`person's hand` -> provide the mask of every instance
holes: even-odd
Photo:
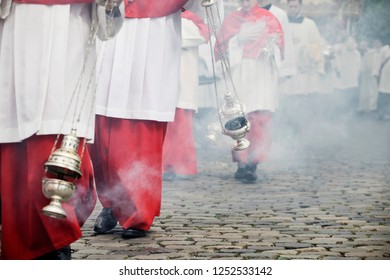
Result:
[[[261,24],[245,23],[243,24],[242,24],[240,32],[238,34],[238,40],[242,43],[244,43],[248,41],[253,41],[257,40],[261,37],[264,32],[264,25]]]

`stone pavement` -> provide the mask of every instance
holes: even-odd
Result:
[[[243,184],[234,180],[235,165],[231,164],[229,146],[234,141],[224,135],[216,146],[198,143],[199,173],[195,178],[185,178],[171,182],[164,182],[161,216],[157,217],[147,237],[123,241],[119,225],[111,234],[95,235],[92,229],[94,220],[102,208],[98,206],[83,228],[83,237],[72,245],[74,259],[106,260],[119,259],[165,260],[170,259],[336,259],[390,259],[390,122],[374,122],[364,118],[338,122],[315,123],[306,127],[298,134],[280,133],[275,125],[273,152],[270,160],[258,167],[259,181],[254,184]]]

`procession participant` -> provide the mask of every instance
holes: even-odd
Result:
[[[294,53],[294,48],[291,28],[289,22],[287,13],[282,9],[274,4],[273,4],[271,0],[257,0],[259,6],[271,12],[278,20],[282,27],[284,36],[284,59],[280,62],[279,71],[279,83],[282,83],[296,73],[297,69],[296,68],[296,63]]]
[[[277,123],[284,119],[285,104],[284,99],[283,89],[285,81],[287,80],[297,73],[297,70],[295,58],[294,43],[293,45],[292,33],[288,18],[286,11],[279,7],[281,1],[267,0],[257,0],[258,5],[263,8],[269,11],[277,18],[281,25],[283,30],[284,36],[284,61],[278,62],[279,79],[278,90],[279,96],[278,101],[279,103],[278,110],[275,111],[274,115],[274,119]],[[279,127],[277,134],[284,139],[287,139],[288,135],[288,130],[286,136],[281,135],[287,131]]]
[[[71,122],[67,117],[66,110],[71,102],[76,85],[83,68],[88,79],[93,76],[94,50],[89,43],[92,19],[91,15],[95,15],[98,22],[106,21],[106,12],[111,13],[104,6],[98,5],[98,11],[92,1],[62,0],[16,0],[6,3],[2,0],[0,14],[3,18],[0,51],[0,89],[2,100],[0,104],[0,178],[1,232],[1,259],[71,259],[71,244],[82,236],[80,228],[92,212],[96,202],[93,174],[88,152],[84,154],[81,164],[82,177],[76,183],[77,188],[71,200],[62,205],[66,213],[66,218],[58,219],[44,215],[41,209],[50,203],[42,191],[42,180],[44,173],[44,164],[48,159],[56,139],[56,135],[70,133]],[[88,131],[89,110],[85,110],[79,117],[77,136],[82,142],[88,139],[93,139],[93,124]],[[104,30],[99,26],[99,34],[112,36],[117,25],[113,23]],[[93,92],[84,88],[85,104],[92,108]],[[88,62],[84,65],[84,59],[90,49]],[[121,11],[116,7],[116,16],[120,17]]]
[[[324,61],[322,49],[323,42],[316,23],[311,19],[301,15],[302,4],[302,0],[288,0],[288,17],[293,39],[295,54],[295,60],[297,63],[297,73],[288,81],[286,94],[306,94],[316,92],[318,92],[318,83],[319,73],[323,73]]]
[[[318,97],[317,95],[321,88],[320,83],[320,78],[324,71],[323,39],[322,39],[317,26],[313,20],[301,14],[302,4],[302,0],[288,0],[288,17],[293,39],[295,60],[296,64],[297,73],[283,82],[280,87],[281,94],[283,95],[283,117],[287,124],[296,132],[301,132],[302,126],[302,121],[307,121],[307,116],[311,116],[311,119],[316,112],[315,107]]]
[[[176,179],[176,176],[189,176],[197,174],[197,163],[193,121],[194,115],[197,109],[197,98],[199,83],[198,65],[199,55],[198,46],[207,43],[209,35],[208,29],[203,20],[194,13],[188,10],[184,10],[181,15],[182,19],[182,48],[180,74],[180,85],[179,98],[174,121],[168,123],[163,149],[163,180],[172,181]]]
[[[257,179],[256,171],[258,163],[265,161],[269,155],[272,139],[272,115],[278,105],[278,67],[275,62],[283,60],[284,37],[282,28],[276,17],[268,11],[259,7],[254,0],[240,0],[240,9],[226,16],[222,24],[222,29],[217,39],[215,54],[220,59],[221,54],[217,46],[221,46],[229,56],[232,75],[240,102],[244,104],[246,108],[247,117],[251,125],[250,131],[246,135],[251,144],[247,149],[240,151],[232,151],[233,162],[237,162],[238,168],[235,174],[235,178],[246,183],[254,183]]]
[[[334,67],[336,74],[335,82],[334,86],[335,90],[335,97],[333,106],[336,118],[345,117],[350,117],[358,107],[358,97],[359,75],[361,64],[361,55],[357,48],[355,41],[352,37],[346,36],[341,43],[335,45]]]
[[[378,82],[378,93],[379,91],[378,100],[378,105],[377,112],[379,120],[390,120],[390,44],[390,39],[383,36],[380,40],[382,44],[379,53],[379,58],[375,67],[374,72]]]
[[[217,103],[220,101],[216,99],[215,88],[219,88],[224,85],[220,76],[221,72],[220,65],[215,65],[213,70],[212,54],[210,45],[214,45],[215,41],[214,31],[210,35],[209,43],[200,45],[198,46],[199,54],[199,83],[197,95],[197,110],[195,114],[195,136],[196,146],[202,150],[215,149],[221,142],[213,136],[221,134],[219,128],[215,131],[209,128],[218,127],[218,122]],[[219,0],[214,4],[219,5],[212,8],[213,9],[217,9],[218,18],[222,21],[224,17],[225,11],[224,7],[225,7],[223,0]],[[205,16],[203,16],[203,20],[205,21]],[[205,14],[205,9],[203,7],[204,12]]]
[[[160,213],[162,185],[162,152],[167,123],[173,121],[179,93],[180,61],[181,53],[181,10],[188,0],[157,1],[147,0],[125,2],[126,19],[117,37],[107,43],[105,59],[103,59],[101,79],[97,89],[96,141],[91,150],[95,171],[98,196],[103,208],[95,222],[94,231],[100,234],[108,232],[117,226],[117,222],[122,226],[122,238],[144,237],[155,219]],[[200,1],[190,0],[188,4],[194,1],[200,5]]]
[[[380,40],[373,40],[373,44],[367,44],[367,49],[362,52],[362,60],[360,69],[359,90],[358,111],[362,114],[369,114],[377,110],[378,101],[378,84],[374,73],[377,62],[379,58],[379,51],[381,47],[381,43]]]

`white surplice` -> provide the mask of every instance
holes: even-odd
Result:
[[[334,87],[337,89],[344,89],[357,88],[359,83],[358,84],[359,73],[361,65],[361,56],[355,44],[351,42],[347,42],[336,46],[335,56],[334,61],[334,65],[336,73],[336,77]]]
[[[370,49],[363,55],[360,74],[359,96],[358,110],[363,112],[367,112],[372,111],[377,109],[378,90],[378,86],[374,71],[375,71],[375,67],[379,58],[379,49]]]
[[[199,50],[198,52],[199,45],[205,44],[206,42],[205,38],[200,34],[198,26],[196,26],[194,22],[186,18],[182,18],[182,53],[181,60],[180,83],[180,90],[178,103],[177,107],[184,109],[197,110],[198,106],[199,77],[199,66],[198,62],[199,58]]]
[[[317,26],[313,20],[305,17],[302,23],[289,23],[291,28],[294,46],[295,57],[295,61],[297,69],[297,73],[280,85],[280,92],[287,95],[292,94],[304,94],[315,93],[320,90],[320,74],[322,74],[324,70],[324,60],[322,46],[322,40]]]
[[[281,25],[284,33],[284,57],[280,64],[279,69],[279,78],[286,77],[296,74],[297,69],[296,68],[294,53],[294,48],[293,41],[292,32],[291,28],[289,24],[288,17],[285,11],[275,5],[271,5],[270,12],[277,18]]]
[[[0,91],[1,95],[0,110],[0,143],[19,142],[35,134],[41,135],[50,134],[69,133],[71,128],[77,127],[77,136],[93,138],[93,120],[88,124],[89,117],[92,109],[93,92],[93,85],[86,89],[92,73],[87,73],[80,91],[79,102],[73,102],[68,115],[66,114],[76,83],[80,76],[91,23],[91,4],[55,5],[36,5],[20,4],[13,2],[10,13],[4,22],[0,50]],[[75,108],[81,108],[81,104],[84,104],[79,123],[77,120],[80,110]],[[92,67],[87,66],[91,71]]]
[[[178,102],[181,46],[181,10],[168,16],[156,18],[126,18],[120,31],[114,39],[107,41],[103,58],[98,64],[97,104],[96,111],[97,115],[127,119],[136,119],[162,121],[173,121],[176,107]],[[162,33],[162,26],[165,28]]]

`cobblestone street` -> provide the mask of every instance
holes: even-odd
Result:
[[[231,163],[229,147],[233,140],[224,138],[219,146],[199,145],[199,174],[194,178],[188,178],[164,183],[161,216],[157,217],[147,237],[138,239],[122,240],[119,224],[111,234],[97,235],[93,232],[93,223],[101,208],[99,204],[83,228],[83,238],[72,245],[74,259],[141,259],[145,260],[190,259],[390,259],[390,122],[375,122],[365,119],[355,119],[337,125],[326,123],[306,128],[299,138],[275,133],[272,158],[258,168],[259,181],[254,184],[243,184],[234,180],[233,175],[237,167]]]

